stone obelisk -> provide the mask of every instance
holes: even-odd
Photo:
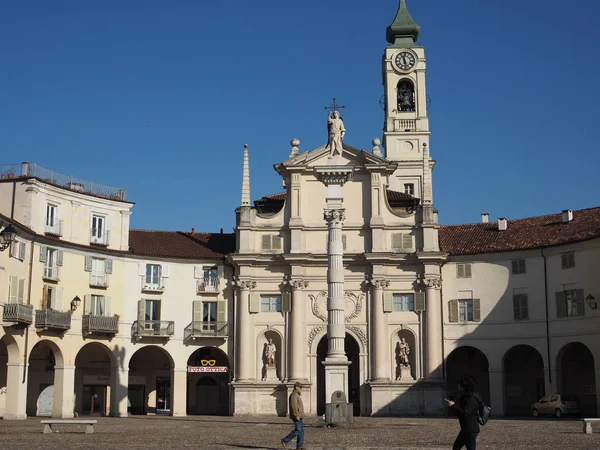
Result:
[[[344,345],[345,339],[345,312],[342,225],[345,218],[345,211],[343,204],[342,186],[351,178],[354,171],[354,166],[344,165],[342,157],[343,150],[342,141],[345,131],[339,112],[335,111],[328,118],[329,139],[327,147],[329,151],[329,157],[326,166],[318,166],[314,168],[315,176],[327,186],[326,206],[324,210],[324,217],[328,226],[328,268],[327,272],[328,292],[327,306],[328,316],[327,334],[328,342],[328,352],[323,363],[325,370],[325,402],[330,403],[332,394],[336,391],[343,391],[348,399],[348,368],[350,364],[345,353]]]

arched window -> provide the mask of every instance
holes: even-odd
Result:
[[[415,92],[413,83],[410,80],[404,79],[400,80],[397,86],[397,112],[415,112]]]

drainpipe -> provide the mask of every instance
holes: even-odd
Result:
[[[13,182],[12,196],[11,209],[10,218],[14,220],[15,198],[16,200],[16,178]]]
[[[552,366],[550,348],[549,323],[549,301],[548,297],[547,276],[547,261],[545,253],[544,255],[544,250],[542,247],[541,252],[544,262],[544,286],[545,308],[546,332],[547,356],[548,364],[549,382],[552,383],[552,372],[551,368]]]

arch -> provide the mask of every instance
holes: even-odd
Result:
[[[327,332],[327,325],[318,325],[311,330],[308,338],[309,354],[316,354],[318,346]],[[367,354],[368,341],[366,336],[360,328],[354,326],[350,327],[346,324],[346,334],[352,336],[358,345],[360,354],[363,355]]]
[[[360,401],[361,397],[360,361],[361,347],[360,341],[356,338],[347,330],[344,344],[346,356],[351,363],[348,372],[348,402],[353,404],[355,415],[360,415],[361,407]],[[317,362],[316,360],[317,368],[316,379],[317,387],[316,391],[317,397],[317,415],[324,414],[326,401],[325,394],[325,370],[322,363],[325,359],[327,352],[327,338],[324,334],[318,342],[316,351]]]
[[[5,334],[1,339],[0,337],[0,343],[4,343],[7,350],[6,352],[7,356],[7,361],[11,363],[16,363],[21,362],[21,352],[20,347],[17,341],[9,334]]]
[[[62,351],[56,343],[52,341],[44,339],[39,341],[34,345],[29,354],[28,368],[26,411],[28,416],[50,416],[53,411],[53,404],[54,400],[53,391],[53,387],[57,382],[55,371],[55,366],[64,367],[64,359]]]
[[[401,78],[398,82],[396,86],[397,92],[397,112],[416,112],[416,103],[415,86],[413,80],[406,78]]]
[[[116,357],[109,347],[103,343],[97,342],[89,342],[79,349],[75,358],[75,396],[76,398],[75,409],[78,414],[89,415],[108,415],[110,406],[110,400],[108,397],[108,386],[110,386],[113,376],[113,369],[116,368]]]
[[[231,368],[227,354],[222,350],[216,347],[209,346],[199,348],[192,352],[188,358],[187,363],[188,367],[208,367],[202,365],[202,360],[215,360],[213,367],[225,367],[227,372],[188,372],[188,378],[187,401],[187,414],[192,415],[229,415],[230,395]]]
[[[595,363],[593,354],[586,345],[580,342],[572,342],[563,346],[557,355],[556,368],[557,366],[557,379],[558,393],[565,395],[574,395],[580,401],[580,406],[581,414],[588,417],[593,417],[597,415],[596,385],[595,378]]]
[[[530,345],[521,344],[513,347],[508,350],[503,357],[504,401],[505,415],[512,416],[529,415],[531,412],[531,405],[545,395],[544,362],[542,357],[539,351]]]
[[[20,363],[20,352],[19,345],[13,337],[9,335],[4,335],[0,340],[0,416],[4,415],[5,407],[7,403],[7,397],[10,391],[5,388],[7,388],[8,374],[8,363]]]
[[[170,414],[172,401],[171,387],[172,383],[172,372],[174,368],[174,360],[168,351],[161,347],[150,344],[142,347],[135,351],[129,361],[128,395],[131,391],[130,406],[132,413],[141,414],[149,413],[160,414]]]
[[[401,365],[400,347],[402,337],[409,344],[409,363],[411,375],[413,379],[417,379],[417,374],[419,358],[418,357],[420,350],[418,344],[418,339],[416,334],[413,329],[402,326],[394,330],[391,336],[391,343],[390,348],[392,352],[391,360],[394,367],[392,374],[394,380],[400,380],[401,371],[402,363]]]
[[[284,366],[283,336],[277,329],[269,328],[259,333],[256,343],[256,354],[259,358],[257,362],[257,379],[265,381],[269,380],[276,381],[272,379],[273,375],[275,376],[277,380],[282,380],[284,375],[282,370]],[[266,354],[269,341],[270,339],[275,346],[275,368],[276,366],[275,374],[267,372],[267,358]]]
[[[446,358],[446,391],[452,395],[457,395],[457,382],[463,375],[468,375],[474,378],[477,382],[477,389],[482,397],[482,400],[491,406],[490,401],[489,362],[487,356],[479,349],[473,346],[461,346],[454,349]]]

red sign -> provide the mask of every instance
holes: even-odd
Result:
[[[226,366],[215,366],[211,367],[193,366],[188,366],[188,372],[192,373],[192,372],[196,373],[201,372],[228,372],[228,367]]]

